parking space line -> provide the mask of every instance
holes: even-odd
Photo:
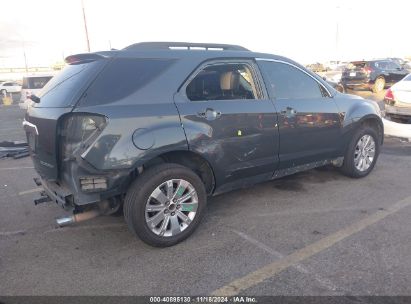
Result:
[[[286,256],[242,277],[237,279],[218,289],[211,293],[216,296],[234,296],[247,289],[255,286],[272,277],[286,269],[299,263],[329,248],[339,242],[357,233],[406,207],[411,206],[411,195],[405,199],[401,200],[384,210],[380,210],[373,214],[366,217],[361,220],[350,225],[338,231]]]
[[[19,230],[17,231],[1,232],[0,231],[0,236],[10,236],[19,235],[23,235],[27,232],[23,230]]]
[[[38,192],[40,192],[44,189],[40,187],[41,188],[34,188],[29,190],[23,191],[18,193],[19,196],[23,195],[30,194]]]
[[[7,168],[0,168],[0,171],[10,170],[14,170],[29,169],[34,169],[34,167],[11,167]]]
[[[323,287],[331,291],[342,290],[339,288],[328,279],[322,277],[316,273],[312,270],[300,264],[296,264],[290,266],[294,268],[294,269],[301,273],[305,274],[310,275]],[[251,237],[240,231],[231,230],[236,234],[247,241],[255,245],[261,249],[265,251],[271,255],[279,259],[284,258],[284,255],[277,251],[271,248],[259,241]]]
[[[75,226],[70,226],[62,228],[58,228],[45,231],[43,232],[46,233],[66,232],[81,230],[96,229],[114,228],[121,227],[126,227],[126,224],[124,223],[115,223],[111,224],[95,225]]]

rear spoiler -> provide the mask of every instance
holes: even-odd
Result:
[[[81,53],[83,54],[78,54],[69,56],[65,58],[65,62],[68,64],[74,64],[85,63],[95,61],[101,59],[106,58],[108,57],[100,54],[92,53]]]

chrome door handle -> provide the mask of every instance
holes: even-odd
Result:
[[[288,117],[292,117],[296,115],[297,114],[297,110],[293,109],[295,108],[287,107],[286,109],[281,111],[281,114]]]
[[[221,117],[222,113],[213,109],[209,108],[205,109],[207,110],[201,111],[197,113],[199,117],[204,118],[209,121],[214,120],[220,117]]]

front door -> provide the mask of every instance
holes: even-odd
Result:
[[[188,141],[189,149],[205,157],[212,165],[216,180],[217,192],[224,183],[224,191],[231,187],[239,187],[238,183],[250,181],[251,183],[270,178],[278,164],[278,137],[277,114],[272,102],[268,97],[262,85],[262,80],[255,64],[251,61],[220,61],[208,63],[199,68],[175,96],[175,100]]]
[[[293,64],[281,61],[261,59],[257,62],[263,72],[264,78],[276,108],[279,112],[280,152],[279,151],[280,164],[279,169],[286,169],[309,164],[316,166],[318,162],[327,160],[337,157],[340,143],[338,141],[341,135],[341,127],[339,111],[333,99],[328,91],[320,82],[307,72]]]

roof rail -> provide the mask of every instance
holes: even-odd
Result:
[[[177,42],[142,42],[128,46],[123,50],[175,50],[173,49],[182,50],[222,50],[243,51],[250,51],[242,46],[225,44],[201,43]]]

